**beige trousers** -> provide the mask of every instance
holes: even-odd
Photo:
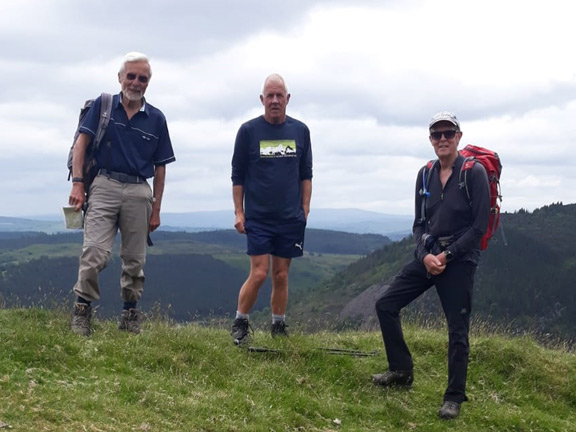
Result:
[[[148,183],[135,184],[123,183],[101,176],[97,176],[90,188],[89,203],[85,217],[83,250],[79,260],[78,279],[73,289],[74,293],[89,301],[100,300],[100,292],[98,282],[98,273],[107,266],[117,232],[121,232],[121,245],[122,273],[120,282],[122,299],[127,302],[136,302],[141,298],[145,276],[143,269],[146,259],[147,236],[152,209],[152,191]]]

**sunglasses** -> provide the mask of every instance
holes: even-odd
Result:
[[[431,136],[433,140],[437,141],[441,140],[443,134],[446,139],[453,139],[458,131],[456,130],[446,130],[448,131],[435,132],[431,132],[430,135]]]
[[[137,75],[133,73],[127,73],[126,76],[127,79],[132,81],[133,80],[137,78],[139,82],[144,84],[148,83],[149,79],[148,77],[140,75]]]

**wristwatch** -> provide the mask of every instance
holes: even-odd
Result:
[[[79,177],[73,177],[72,180],[73,183],[79,182],[83,182],[83,178]]]
[[[444,253],[447,264],[448,263],[453,260],[453,255],[451,251],[447,250],[445,250]]]

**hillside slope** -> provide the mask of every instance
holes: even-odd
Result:
[[[385,390],[370,384],[370,374],[383,371],[386,363],[379,334],[372,332],[319,333],[305,336],[295,330],[288,340],[278,341],[256,328],[253,343],[278,349],[278,353],[251,353],[233,346],[227,329],[194,325],[176,326],[158,319],[148,320],[140,336],[118,332],[113,321],[96,321],[94,337],[87,338],[72,334],[67,330],[68,316],[57,311],[33,309],[19,310],[0,310],[2,349],[0,357],[0,425],[19,431],[75,432],[79,431],[218,432],[298,431],[317,432],[350,431],[473,431],[558,432],[573,431],[576,423],[576,360],[574,355],[561,349],[544,349],[528,338],[512,338],[477,331],[483,327],[477,324],[471,339],[471,356],[468,392],[470,402],[464,404],[460,417],[449,423],[437,419],[436,412],[441,402],[446,378],[446,332],[409,326],[406,330],[407,341],[413,349],[415,364],[415,384],[411,390]],[[322,349],[326,347],[359,350],[368,354],[378,349],[377,355],[362,357],[330,354]]]
[[[485,319],[497,322],[519,332],[527,330],[572,339],[576,338],[576,292],[574,284],[576,271],[576,255],[573,248],[576,243],[576,204],[569,205],[553,204],[529,213],[524,211],[502,215],[502,224],[505,236],[498,232],[483,257],[477,273],[474,296],[474,312]],[[305,295],[293,299],[292,312],[303,316],[321,314],[335,325],[342,325],[342,320],[355,327],[372,325],[375,320],[374,301],[386,287],[391,279],[412,256],[414,247],[411,239],[406,239],[375,251],[353,263],[345,270]],[[433,288],[407,309],[407,313],[420,316],[441,313],[441,309]]]

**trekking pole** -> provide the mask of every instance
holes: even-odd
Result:
[[[379,354],[379,350],[369,351],[364,351],[348,349],[332,348],[326,348],[320,347],[314,349],[325,353],[333,355],[344,355],[356,357],[364,357],[375,356]],[[263,347],[259,347],[251,346],[246,349],[250,352],[261,353],[278,353],[285,352],[285,350]]]
[[[263,353],[278,353],[282,352],[282,350],[269,348],[263,347],[257,347],[251,346],[246,349],[250,352]]]
[[[332,348],[315,348],[325,352],[329,354],[338,355],[347,355],[351,356],[362,357],[375,356],[379,354],[379,350],[369,351],[369,352],[357,350],[348,349]]]

